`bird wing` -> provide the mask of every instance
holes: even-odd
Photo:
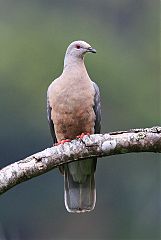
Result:
[[[54,124],[51,118],[51,110],[52,108],[50,106],[48,96],[47,94],[47,116],[50,129],[51,135],[53,140],[53,144],[57,143],[57,140],[54,127]]]
[[[101,108],[100,93],[99,88],[95,82],[93,82],[94,89],[95,91],[94,100],[94,104],[93,108],[95,113],[96,118],[95,119],[95,124],[94,129],[96,134],[99,134],[101,129]]]

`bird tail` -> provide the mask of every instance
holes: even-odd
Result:
[[[69,212],[78,213],[90,211],[94,209],[96,200],[96,194],[95,181],[94,170],[92,170],[90,174],[81,176],[79,180],[77,176],[77,178],[72,174],[71,167],[71,165],[73,170],[75,166],[78,171],[81,163],[81,169],[82,167],[82,163],[85,161],[77,161],[79,162],[71,163],[67,164],[67,165],[64,169],[64,188],[65,188],[64,192],[65,204],[66,208]],[[90,159],[91,160],[86,160],[88,161],[92,160]]]

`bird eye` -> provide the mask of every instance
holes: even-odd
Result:
[[[80,45],[76,45],[76,48],[79,49],[80,49]]]

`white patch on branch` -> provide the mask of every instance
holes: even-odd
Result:
[[[103,151],[108,154],[110,151],[115,149],[116,145],[116,140],[112,140],[108,141],[105,141],[102,145],[102,151]]]

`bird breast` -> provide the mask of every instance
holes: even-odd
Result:
[[[94,104],[94,90],[92,82],[90,79],[75,81],[73,82],[70,78],[70,81],[64,81],[61,79],[57,79],[55,83],[50,87],[49,102],[52,109],[51,113],[51,117],[54,124],[55,131],[58,142],[63,139],[74,139],[78,135],[83,132],[94,133],[94,128],[95,116],[93,108]],[[58,80],[59,80],[59,84],[57,84]]]

